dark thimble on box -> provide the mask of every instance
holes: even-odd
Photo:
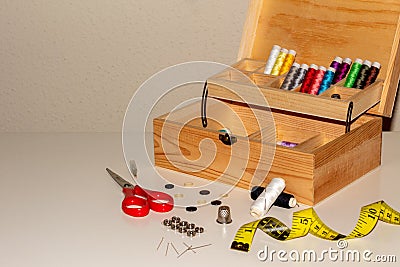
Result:
[[[220,206],[218,210],[217,220],[216,221],[221,224],[228,224],[232,222],[230,210],[231,209],[227,206]]]

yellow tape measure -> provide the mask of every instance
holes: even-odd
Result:
[[[293,213],[292,224],[292,229],[288,228],[284,223],[273,217],[267,217],[241,226],[237,232],[231,246],[232,249],[248,252],[249,251],[256,230],[259,229],[275,239],[283,241],[292,239],[302,237],[310,233],[322,239],[333,240],[359,238],[367,235],[372,231],[379,220],[392,224],[400,225],[400,213],[394,210],[383,201],[379,201],[362,207],[360,213],[359,218],[355,227],[349,235],[343,235],[331,229],[323,223],[316,213],[313,208],[298,211]]]

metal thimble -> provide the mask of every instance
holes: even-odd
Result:
[[[217,220],[216,221],[221,224],[228,224],[232,222],[230,210],[231,209],[227,206],[220,206],[218,210]]]

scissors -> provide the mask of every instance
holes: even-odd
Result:
[[[122,191],[125,196],[122,202],[122,209],[124,213],[130,216],[135,217],[143,217],[149,214],[150,209],[156,212],[168,212],[172,210],[174,205],[174,201],[172,197],[166,193],[144,189],[137,185],[134,185],[129,182],[125,180],[120,176],[112,171],[110,169],[106,168],[107,171],[114,180],[122,187]],[[136,178],[136,169],[133,173]]]

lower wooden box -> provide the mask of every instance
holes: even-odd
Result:
[[[340,122],[273,110],[269,111],[265,109],[226,100],[225,105],[234,112],[235,116],[216,107],[208,106],[208,126],[203,128],[200,116],[200,103],[192,104],[174,112],[153,119],[155,165],[161,167],[197,176],[202,178],[234,185],[247,189],[255,185],[266,185],[273,177],[283,177],[286,182],[286,192],[294,194],[299,202],[309,205],[314,205],[380,165],[381,161],[382,118],[364,115],[354,121],[349,132],[345,133],[345,125]],[[221,142],[219,130],[228,127],[237,141],[230,146]],[[292,148],[276,145],[274,141],[287,141],[299,144]],[[256,119],[263,113],[269,116],[260,116],[266,120],[260,123]],[[259,179],[253,179],[257,174]],[[213,116],[219,120],[211,119]]]

